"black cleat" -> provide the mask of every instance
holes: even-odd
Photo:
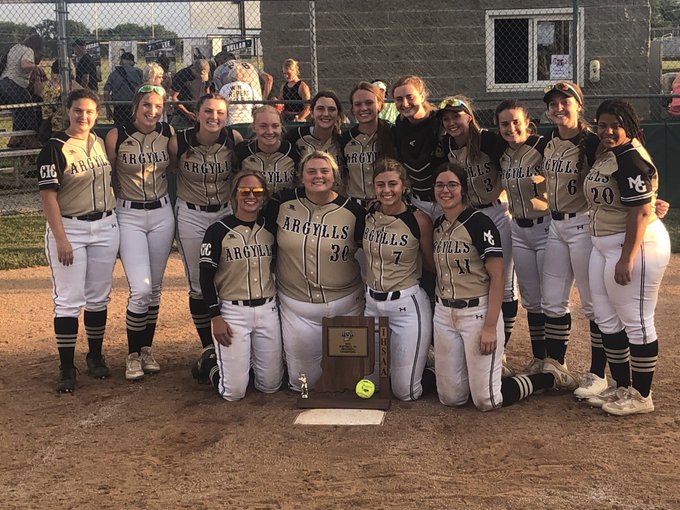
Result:
[[[76,374],[76,369],[74,366],[66,367],[60,366],[59,378],[56,390],[59,393],[73,393],[75,388]]]
[[[209,374],[211,369],[216,363],[216,354],[214,346],[209,346],[204,348],[199,358],[192,366],[191,370],[193,379],[196,379],[199,384],[210,384]]]
[[[88,353],[86,357],[87,371],[93,378],[98,379],[105,379],[110,377],[111,373],[109,368],[106,363],[103,355],[95,356]]]

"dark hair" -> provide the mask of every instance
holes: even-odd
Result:
[[[612,100],[606,100],[601,103],[596,112],[596,123],[602,114],[610,114],[615,116],[621,123],[628,137],[632,139],[636,137],[641,143],[645,142],[640,125],[640,120],[634,108],[629,102],[617,99]]]
[[[311,105],[312,115],[317,102],[321,98],[329,98],[333,100],[336,106],[338,113],[338,118],[336,126],[334,128],[334,134],[339,136],[340,132],[340,126],[342,111],[342,106],[341,102],[339,98],[335,92],[331,90],[322,90],[316,93],[311,100]]]
[[[373,182],[375,182],[375,178],[382,173],[393,171],[398,173],[401,180],[405,188],[409,188],[410,184],[407,171],[403,164],[394,158],[388,157],[384,157],[375,162],[373,169]]]
[[[164,72],[168,72],[169,71],[170,61],[168,57],[164,54],[160,54],[156,59],[156,62],[163,68]]]
[[[471,162],[477,162],[481,154],[481,135],[482,129],[475,116],[473,103],[469,98],[463,95],[456,95],[451,97],[461,102],[466,106],[453,109],[451,111],[463,113],[467,113],[471,118],[470,123],[469,121],[468,141],[467,145],[469,158]],[[444,113],[448,107],[444,110],[440,110],[438,113],[443,116]]]
[[[212,99],[219,100],[223,101],[228,108],[228,102],[226,98],[220,94],[215,92],[211,92],[204,95],[199,98],[196,104],[196,112],[198,113],[205,102]],[[198,134],[200,127],[200,123],[197,119],[194,123],[195,134]],[[228,129],[226,126],[221,129],[225,134],[227,133],[229,128]],[[229,143],[231,144],[231,140],[228,136]]]
[[[234,212],[238,211],[237,210],[236,195],[238,186],[241,180],[249,176],[254,176],[260,181],[264,190],[264,204],[268,201],[270,194],[267,181],[263,174],[258,170],[241,170],[234,176],[232,181],[231,202]]]
[[[30,48],[35,52],[42,52],[44,47],[44,43],[43,39],[40,35],[36,33],[29,36],[21,42],[22,44]]]
[[[83,99],[89,99],[95,102],[98,107],[100,104],[100,99],[97,93],[90,89],[85,88],[72,91],[68,96],[67,101],[67,108],[70,109],[75,101]]]
[[[378,118],[376,153],[376,159],[383,157],[397,157],[393,132],[390,124],[385,120]],[[378,111],[382,110],[384,103],[384,96],[381,91],[377,86],[365,81],[361,81],[354,87],[350,93],[350,105],[353,104],[353,95],[360,90],[364,90],[374,94],[378,105]]]
[[[433,176],[433,182],[436,182],[437,177],[441,174],[450,171],[460,180],[462,198],[464,203],[468,203],[468,180],[467,173],[464,167],[457,163],[450,162],[446,162],[437,167]]]
[[[533,126],[534,126],[529,112],[526,106],[521,102],[515,99],[510,99],[501,101],[497,106],[495,110],[495,117],[496,125],[499,126],[499,116],[503,111],[508,110],[513,110],[517,109],[523,111],[529,123],[529,134],[534,132]]]

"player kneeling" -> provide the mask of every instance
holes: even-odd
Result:
[[[477,409],[485,411],[512,404],[540,389],[555,388],[559,389],[572,388],[578,384],[573,375],[549,363],[543,363],[543,373],[501,379],[503,350],[504,327],[500,313],[504,289],[503,260],[499,234],[491,219],[468,205],[466,171],[457,164],[448,163],[436,170],[434,186],[435,197],[444,214],[434,224],[434,259],[436,271],[436,303],[434,317],[434,346],[439,399],[444,405],[455,406],[466,404],[470,394]]]
[[[252,361],[255,388],[265,393],[273,393],[279,389],[283,375],[283,366],[281,332],[272,267],[274,259],[276,224],[265,219],[261,212],[267,196],[267,182],[260,172],[244,171],[235,176],[232,194],[233,214],[225,217],[208,228],[201,246],[200,263],[200,281],[202,293],[211,317],[216,354],[203,357],[196,367],[201,376],[207,376],[223,398],[229,401],[239,400],[245,396]]]

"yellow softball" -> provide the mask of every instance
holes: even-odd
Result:
[[[375,391],[375,386],[373,382],[367,379],[361,379],[356,385],[355,391],[357,395],[361,398],[367,399],[372,397]]]

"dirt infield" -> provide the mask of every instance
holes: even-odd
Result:
[[[81,372],[74,395],[57,395],[54,391],[58,362],[52,332],[51,286],[48,268],[0,272],[0,466],[1,508],[455,508],[528,508],[623,509],[680,508],[680,343],[677,338],[680,285],[680,256],[675,255],[666,276],[656,316],[661,342],[654,391],[656,413],[625,418],[609,417],[558,392],[540,394],[509,408],[483,415],[469,404],[461,409],[445,408],[431,395],[416,403],[394,403],[382,427],[293,427],[295,395],[285,390],[269,396],[253,392],[237,404],[224,402],[207,386],[195,385],[188,368],[200,350],[189,315],[180,259],[173,255],[167,272],[155,350],[163,372],[136,384],[124,381],[126,280],[118,263],[104,349],[114,376],[106,381],[91,380],[84,372],[86,343],[81,332],[76,356]],[[585,370],[588,356],[587,321],[575,310],[575,328],[568,352],[571,368]],[[519,366],[529,358],[529,345],[523,313],[509,350],[510,361]]]

